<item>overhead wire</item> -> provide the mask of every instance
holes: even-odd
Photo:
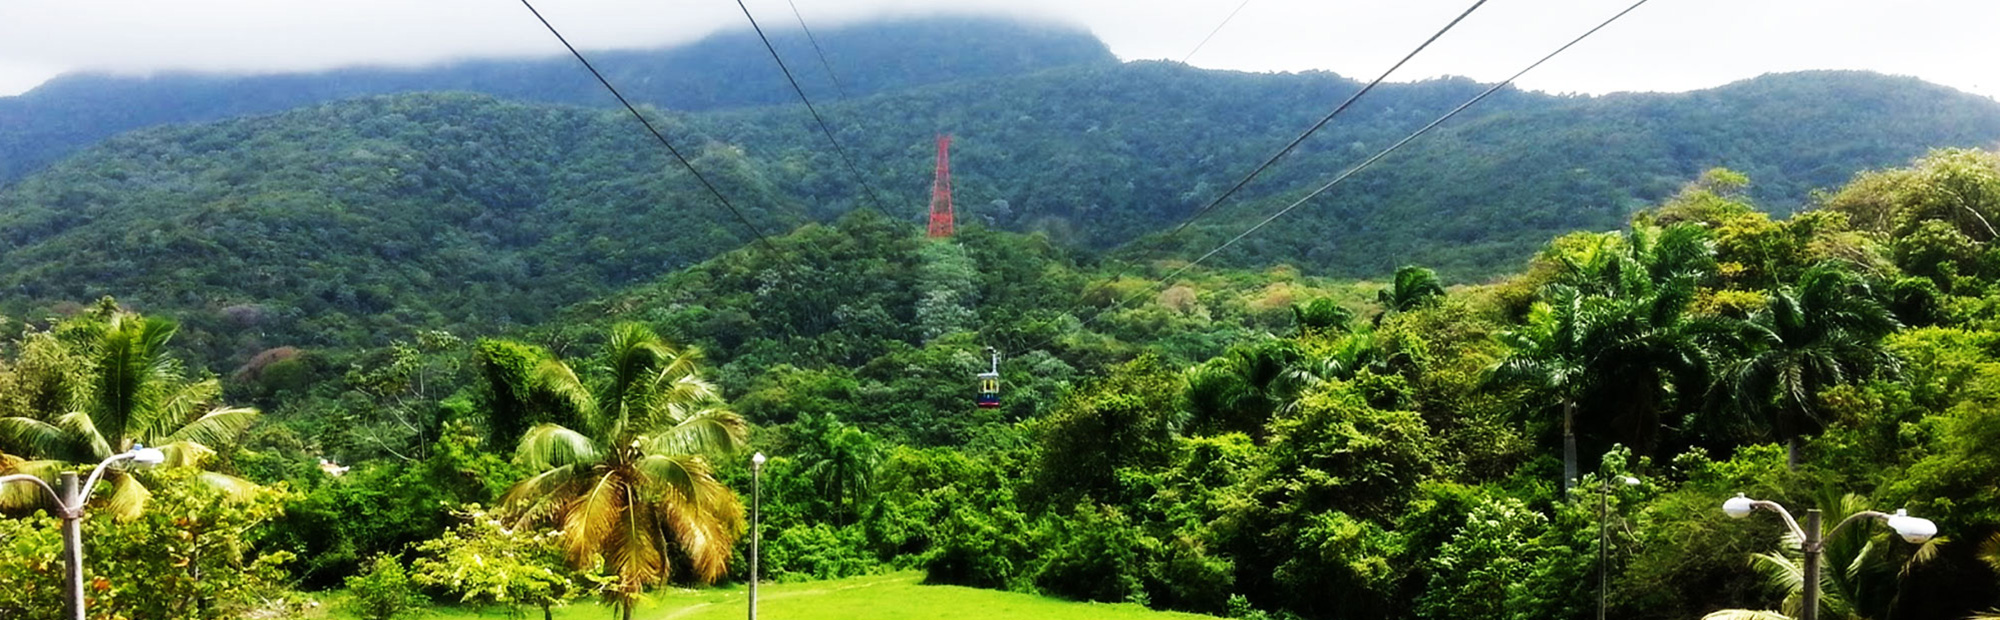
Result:
[[[1238,181],[1229,189],[1183,220],[1169,233],[1150,242],[1151,248],[1141,248],[1137,251],[1142,254],[1163,244],[1181,233],[1190,225],[1240,190],[1307,139],[1349,108],[1360,98],[1374,89],[1404,65],[1484,5],[1489,0],[1476,0],[1462,12],[1363,87],[1350,95],[1320,119]],[[1114,282],[1126,276],[1134,267],[1135,260],[1122,267],[1110,280]],[[1222,24],[1217,26],[1216,32],[1230,20],[1226,18]],[[1241,10],[1248,0],[1236,7]]]
[[[1273,213],[1247,229],[1163,277],[1140,294],[1127,297],[1110,307],[1093,314],[1090,319],[1083,321],[1081,326],[1088,326],[1104,316],[1119,309],[1163,286],[1170,286],[1175,279],[1226,249],[1324,193],[1416,139],[1428,133],[1467,109],[1493,95],[1531,71],[1566,51],[1650,1],[1639,0],[1500,82],[1495,84],[1419,129],[1359,163],[1346,169],[1330,181]],[[1039,344],[1023,350],[1033,350],[1053,341],[1056,337],[1050,337]]]
[[[1182,64],[1187,64],[1190,59],[1198,52],[1238,14],[1252,0],[1244,0],[1213,29],[1189,52],[1182,59]]]
[[[875,190],[865,177],[860,173],[854,163],[800,85],[759,25],[743,0],[735,0],[739,7],[795,92],[801,100],[820,129],[857,182],[862,185],[877,212],[893,220],[895,217],[887,212]]]
[[[520,1],[543,24],[597,80],[662,145],[681,166],[685,169],[725,208],[735,216],[738,221],[754,234],[764,247],[775,255],[786,260],[762,229],[750,220],[673,145],[671,141],[642,114],[635,107],[580,51],[527,0]]]
[[[814,34],[807,25],[801,13],[793,0],[786,0],[801,28],[814,50],[816,55],[840,98],[844,100],[848,98],[843,86]]]

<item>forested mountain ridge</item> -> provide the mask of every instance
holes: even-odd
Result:
[[[211,359],[240,359],[273,345],[379,345],[410,328],[446,328],[474,332],[542,320],[551,309],[597,296],[742,245],[752,238],[619,111],[504,102],[477,95],[422,94],[357,99],[275,115],[129,133],[0,191],[0,286],[12,292],[3,311],[18,316],[104,295],[183,317],[187,342]],[[1616,227],[1632,209],[1718,164],[1752,172],[1761,205],[1783,209],[1853,170],[1899,163],[1933,145],[1985,144],[2000,136],[2000,104],[1913,80],[1860,73],[1827,72],[1771,76],[1707,92],[1582,98],[1510,90],[1223,256],[1228,265],[1291,263],[1321,275],[1380,276],[1405,263],[1429,264],[1458,279],[1495,274],[1560,232]],[[935,85],[826,105],[822,110],[892,216],[920,218],[929,182],[933,132],[959,136],[954,164],[961,218],[1005,229],[1044,231],[1058,244],[1108,247],[1171,226],[1358,84],[1329,74],[1253,74],[1196,70],[1176,63],[1137,61]],[[784,106],[664,116],[667,131],[753,220],[773,234],[876,204],[852,179],[799,106]],[[1478,83],[1454,79],[1384,86],[1167,251],[1130,252],[1132,260],[1186,259],[1270,208],[1479,91]]]
[[[163,124],[217,120],[249,114],[266,114],[297,107],[362,96],[427,91],[471,91],[517,100],[607,107],[616,103],[550,38],[547,56],[529,59],[476,59],[415,68],[356,67],[319,72],[248,75],[208,73],[166,73],[143,78],[86,72],[62,76],[17,97],[0,97],[0,186],[84,147],[124,131]],[[1107,47],[1086,31],[1069,26],[992,17],[940,16],[882,20],[830,26],[814,31],[839,77],[840,92],[856,97],[923,84],[1013,74],[1073,64],[1115,63]],[[663,49],[591,51],[592,62],[632,100],[681,111],[788,103],[795,98],[761,43],[748,29],[719,33],[693,43]],[[808,91],[829,101],[836,98],[837,89],[819,64],[809,41],[795,28],[772,26],[770,38]]]

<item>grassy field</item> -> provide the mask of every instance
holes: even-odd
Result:
[[[763,620],[903,620],[934,619],[997,620],[1190,620],[1211,618],[1199,615],[1153,611],[1137,605],[1075,602],[1033,595],[963,587],[919,585],[922,575],[914,572],[826,581],[764,585],[760,590],[759,616]],[[659,591],[633,615],[636,620],[740,620],[746,616],[747,591],[741,585],[731,588]],[[422,616],[422,620],[462,620],[510,618],[505,609],[476,610],[442,607]],[[557,620],[598,620],[615,617],[611,609],[588,601],[557,610]],[[335,606],[330,618],[350,619]],[[540,619],[539,610],[524,610],[530,620]]]

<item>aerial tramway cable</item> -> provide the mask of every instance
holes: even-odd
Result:
[[[790,259],[782,254],[763,231],[749,219],[703,175],[691,164],[663,133],[636,109],[580,51],[574,46],[527,0],[520,1],[617,100],[668,151],[677,162],[699,181],[702,186],[724,207],[733,214],[746,228],[752,232],[767,250],[789,263]]]
[[[1198,52],[1238,14],[1249,4],[1250,0],[1243,0],[1236,7],[1189,52],[1182,59],[1182,64],[1187,64],[1190,59]]]
[[[1638,0],[1631,5],[1505,79],[1497,83],[1421,128],[1339,174],[1332,180],[1268,216],[1254,225],[1165,276],[1141,294],[1127,297],[1110,307],[1096,313],[1080,325],[1085,326],[1147,294],[1152,294],[1163,285],[1170,285],[1177,278],[1222,251],[1289,213],[1414,140],[1433,130],[1455,116],[1511,84],[1522,76],[1557,56],[1650,1]],[[1041,343],[1023,350],[1033,350],[1053,341],[1057,336],[1052,336]]]
[[[803,31],[841,100],[846,100],[848,96],[823,50],[816,38],[806,23],[796,4],[793,0],[786,0]]]
[[[793,75],[752,15],[743,0],[735,0],[739,7],[795,92],[804,104],[814,120],[856,181],[862,185],[876,211],[884,216],[894,220],[895,218],[886,211],[875,190],[865,177],[859,173],[858,169]]]

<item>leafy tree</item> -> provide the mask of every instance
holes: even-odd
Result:
[[[1808,271],[1796,287],[1786,287],[1772,293],[1766,308],[1745,324],[1753,353],[1725,368],[1726,382],[1740,408],[1766,421],[1788,445],[1788,462],[1795,468],[1799,462],[1798,439],[1827,423],[1818,396],[1829,387],[1859,380],[1878,370],[1892,370],[1896,363],[1880,346],[1880,339],[1899,326],[1865,282],[1835,267],[1821,266]]]
[[[563,561],[560,533],[546,530],[522,530],[505,528],[500,520],[476,506],[468,506],[462,514],[463,521],[438,538],[415,545],[418,556],[411,568],[411,578],[416,584],[457,594],[461,602],[481,602],[499,604],[525,604],[540,608],[545,620],[552,620],[552,609],[593,590],[599,585],[597,577],[572,571]]]
[[[1109,502],[1120,493],[1116,471],[1126,467],[1149,468],[1165,464],[1172,454],[1172,434],[1180,422],[1172,404],[1182,388],[1181,378],[1156,356],[1147,355],[1114,369],[1111,374],[1076,390],[1048,417],[1038,422],[1034,429],[1040,449],[1036,466],[1035,488],[1054,505],[1072,504],[1085,497]]]
[[[564,539],[564,553],[574,567],[601,564],[616,579],[608,594],[629,620],[643,586],[664,581],[678,562],[669,557],[670,547],[679,552],[697,581],[711,582],[724,574],[734,538],[742,527],[743,508],[735,495],[717,480],[707,455],[729,454],[744,442],[745,425],[739,416],[724,409],[718,391],[700,378],[697,353],[672,346],[640,324],[614,326],[589,382],[560,360],[549,359],[536,371],[534,388],[556,396],[565,407],[558,417],[576,424],[581,430],[555,423],[538,424],[522,437],[517,459],[535,473],[507,490],[504,503],[526,522],[547,520],[558,525]]]
[[[211,462],[218,450],[238,438],[259,415],[256,409],[220,405],[221,388],[217,379],[190,380],[180,364],[166,355],[166,345],[178,329],[174,322],[120,311],[108,297],[94,316],[66,325],[88,365],[64,380],[77,382],[59,389],[70,396],[62,409],[0,419],[0,441],[32,459],[14,464],[14,469],[52,478],[64,464],[93,464],[142,444],[160,449],[167,457],[166,466],[202,466]],[[123,518],[135,517],[142,509],[150,492],[137,478],[119,470],[104,476],[113,489],[108,507]],[[219,488],[245,491],[249,482],[211,470],[200,477]]]
[[[349,604],[363,620],[393,620],[398,617],[411,615],[429,602],[416,588],[415,584],[401,563],[394,555],[383,554],[375,557],[363,572],[349,577],[346,582],[351,597]]]

